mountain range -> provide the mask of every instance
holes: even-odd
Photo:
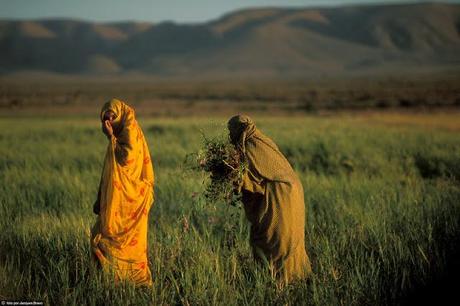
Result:
[[[192,24],[129,22],[100,23],[63,19],[37,20],[0,20],[0,74],[8,74],[27,71],[37,71],[68,74],[115,75],[134,73],[166,77],[293,77],[335,75],[389,73],[450,68],[460,68],[460,4],[425,3],[419,4],[350,6],[327,8],[256,8],[237,11],[208,22]]]

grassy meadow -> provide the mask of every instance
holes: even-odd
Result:
[[[187,170],[184,166],[185,154],[199,150],[202,143],[201,132],[210,135],[223,134],[227,118],[138,118],[150,147],[156,175],[155,203],[150,212],[149,259],[154,281],[153,290],[137,289],[127,284],[116,287],[101,275],[92,261],[89,245],[89,231],[96,219],[91,210],[96,194],[107,141],[101,131],[96,116],[75,118],[2,117],[0,124],[0,299],[18,299],[41,300],[50,305],[118,305],[157,304],[172,305],[255,305],[274,304],[340,305],[408,303],[425,297],[430,293],[444,294],[449,286],[439,287],[457,267],[460,220],[460,125],[456,111],[451,113],[424,114],[392,113],[335,114],[326,116],[254,117],[258,127],[276,142],[297,171],[304,186],[307,214],[306,241],[314,272],[309,281],[295,283],[279,290],[265,268],[253,262],[249,245],[249,228],[243,209],[216,203],[206,203],[201,195],[205,175]]]

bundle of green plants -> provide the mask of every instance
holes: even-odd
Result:
[[[227,137],[219,136],[212,138],[207,138],[203,133],[203,147],[197,152],[188,155],[187,162],[192,170],[203,171],[209,174],[209,179],[206,183],[204,195],[208,202],[223,201],[228,204],[235,206],[239,206],[241,196],[238,191],[238,187],[241,183],[246,166],[246,164],[243,157],[233,144],[230,143]]]

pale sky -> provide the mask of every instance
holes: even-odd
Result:
[[[331,6],[372,3],[406,3],[425,2],[427,1],[409,0],[403,1],[397,0],[270,0],[144,0],[0,0],[0,19],[29,19],[52,18],[70,18],[94,21],[118,21],[129,20],[155,22],[167,21],[186,22],[201,22],[215,19],[226,13],[243,8],[254,7],[288,7]],[[430,1],[433,2],[443,2],[460,3],[460,0],[449,0],[445,1]]]

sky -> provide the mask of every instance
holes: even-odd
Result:
[[[379,3],[394,3],[425,2],[427,1],[409,0],[404,1],[398,0],[0,0],[0,19],[29,19],[52,18],[68,18],[102,22],[107,21],[145,21],[152,22],[173,21],[181,23],[188,23],[208,21],[219,17],[226,13],[247,7],[265,7],[269,6],[284,7],[334,6],[352,4]],[[435,0],[433,2],[445,2],[460,3],[460,0],[439,1]]]

